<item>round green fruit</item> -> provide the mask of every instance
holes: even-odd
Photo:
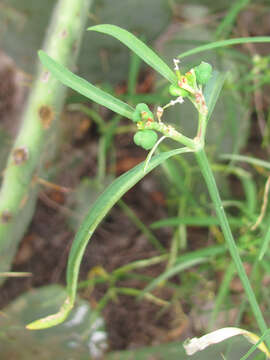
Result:
[[[174,84],[170,85],[169,89],[169,93],[173,96],[180,96],[185,97],[189,95],[189,92],[181,88],[177,85],[172,85]]]
[[[212,75],[212,67],[209,63],[203,62],[201,62],[201,64],[195,67],[194,70],[196,75],[196,79],[199,84],[204,85],[208,82]]]
[[[155,144],[158,138],[157,134],[155,131],[151,130],[141,130],[143,131],[138,131],[134,136],[134,141],[136,145],[140,146],[146,150],[150,150]]]
[[[141,118],[140,112],[139,112],[135,110],[132,115],[132,121],[134,122],[138,122],[142,119]]]
[[[141,112],[143,111],[150,112],[149,107],[144,103],[140,103],[136,105],[136,111]]]

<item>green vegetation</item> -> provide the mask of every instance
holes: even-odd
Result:
[[[203,41],[179,54],[172,60],[173,71],[164,60],[138,37],[118,25],[100,24],[88,28],[91,39],[101,34],[115,38],[131,50],[129,72],[124,91],[115,91],[107,84],[95,85],[69,70],[70,43],[62,58],[46,47],[38,52],[39,59],[53,84],[49,99],[54,105],[46,101],[47,87],[43,85],[41,92],[36,87],[32,90],[35,103],[30,99],[27,107],[32,111],[44,103],[59,113],[64,103],[63,93],[59,96],[60,83],[75,91],[68,100],[68,109],[79,112],[92,119],[97,129],[98,143],[96,175],[77,192],[84,199],[84,208],[78,211],[78,218],[83,218],[79,228],[75,219],[76,233],[69,253],[66,274],[66,297],[57,313],[37,319],[25,326],[29,330],[43,330],[62,323],[67,319],[74,307],[78,291],[93,289],[100,284],[106,285],[106,289],[91,316],[90,323],[94,322],[108,304],[119,296],[135,297],[138,301],[144,299],[160,307],[161,311],[184,302],[212,281],[216,284],[207,294],[213,305],[209,311],[205,337],[184,343],[184,348],[191,346],[190,355],[218,342],[210,336],[217,327],[219,317],[231,309],[236,310],[235,321],[224,328],[223,340],[240,333],[255,344],[240,360],[248,358],[257,348],[270,358],[269,317],[269,293],[263,285],[269,275],[270,240],[268,200],[270,187],[269,162],[254,156],[238,154],[248,138],[248,126],[241,128],[241,114],[247,117],[251,111],[251,95],[270,83],[270,56],[255,55],[251,58],[233,46],[243,44],[270,43],[270,36],[261,36],[234,38],[231,33],[237,16],[250,2],[246,0],[233,3],[215,32],[215,41]],[[9,247],[6,242],[13,230],[12,225],[20,213],[22,201],[32,188],[32,181],[43,149],[46,130],[39,125],[40,135],[35,139],[36,132],[27,115],[18,138],[12,150],[4,176],[0,198],[0,259],[5,258]],[[154,253],[151,257],[130,262],[108,273],[101,265],[89,270],[87,280],[79,281],[80,267],[87,247],[95,231],[116,204],[146,239]],[[153,170],[158,171],[160,184],[164,189],[166,217],[147,226],[142,219],[122,197]],[[126,136],[136,151],[146,150],[145,160],[117,177],[112,169],[113,180],[107,184],[108,162],[115,154],[114,138],[119,135]],[[151,92],[136,92],[136,85],[144,63],[159,75]],[[257,104],[255,95],[255,113],[260,120],[261,149],[267,153],[270,143],[269,138],[270,110],[264,120],[263,109]],[[3,274],[8,272],[18,243],[32,215],[32,209],[23,229],[16,233],[13,250],[0,265]],[[159,264],[163,270],[154,278],[139,271]],[[172,235],[168,244],[159,237],[159,230],[170,227]],[[239,280],[241,295],[239,304],[235,305],[233,284]],[[121,286],[121,280],[134,279],[142,284],[139,288]],[[190,231],[198,233],[203,238],[198,246],[190,243]],[[88,191],[101,193],[89,208]],[[97,105],[107,108],[115,114],[108,113],[109,121],[105,120]],[[159,290],[168,288],[173,295],[171,299],[164,299]],[[79,21],[77,32],[81,34],[85,19]],[[12,201],[12,206],[1,199],[1,194]],[[121,353],[110,354],[108,358],[121,357]],[[26,179],[22,185],[17,181],[23,175]],[[86,98],[91,101],[91,107],[84,104]],[[189,109],[190,118],[186,116],[183,109]],[[26,142],[19,139],[27,132]],[[236,182],[238,191],[229,182]],[[216,109],[222,104],[223,112]],[[34,200],[37,195],[37,187],[34,192]]]

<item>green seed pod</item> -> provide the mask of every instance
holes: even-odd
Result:
[[[142,119],[141,118],[140,112],[139,112],[135,110],[132,115],[132,121],[134,122],[138,122]]]
[[[149,107],[144,103],[140,103],[136,105],[136,111],[141,112],[143,111],[150,112]]]
[[[172,85],[174,84],[170,85],[169,89],[169,93],[173,96],[180,96],[185,97],[189,95],[189,92],[181,88],[177,85]]]
[[[155,131],[151,130],[141,130],[143,131],[138,131],[134,136],[134,141],[136,145],[140,146],[146,150],[150,150],[155,144],[158,138],[157,134]]]
[[[204,85],[208,82],[212,75],[212,66],[208,63],[204,62],[200,62],[202,63],[194,68],[196,76],[196,79],[198,83]]]

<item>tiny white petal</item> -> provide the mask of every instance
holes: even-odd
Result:
[[[179,66],[177,65],[181,62],[180,61],[179,59],[173,59],[174,65],[174,67],[175,65],[174,70],[179,70]]]
[[[184,103],[184,100],[182,96],[179,96],[177,99],[177,100],[180,104]]]

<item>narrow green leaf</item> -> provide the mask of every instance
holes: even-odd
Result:
[[[174,217],[160,220],[155,222],[150,225],[150,228],[155,229],[171,226],[187,225],[188,226],[209,227],[209,226],[220,225],[219,221],[217,217],[212,217],[208,216],[200,217],[193,216],[191,217]],[[243,225],[242,219],[232,218],[233,217],[229,218],[229,222],[230,224],[235,226],[239,226]]]
[[[269,227],[263,239],[261,248],[259,254],[259,261],[263,261],[262,260],[269,247],[270,239],[270,227]]]
[[[173,267],[172,267],[153,280],[141,293],[140,297],[143,297],[145,293],[149,292],[152,290],[162,282],[179,273],[189,268],[202,263],[208,261],[210,257],[212,257],[222,253],[225,253],[228,249],[224,246],[213,246],[206,249],[194,251],[194,252],[182,255],[176,262]]]
[[[40,60],[45,67],[62,83],[95,102],[106,107],[115,112],[127,118],[132,119],[132,115],[135,110],[132,107],[118,99],[107,93],[78,76],[74,74],[66,68],[52,59],[51,57],[41,50],[38,53]]]
[[[135,53],[144,61],[150,66],[158,72],[172,83],[174,83],[177,81],[176,76],[174,73],[164,61],[151,49],[134,35],[126,30],[114,25],[108,24],[104,24],[100,25],[95,25],[87,29],[91,31],[95,31],[113,36],[124,44]]]
[[[246,162],[254,165],[257,166],[263,167],[267,169],[270,169],[270,162],[269,162],[259,159],[247,156],[242,155],[230,154],[223,154],[219,156],[222,159],[227,159],[231,160],[236,161]]]
[[[35,321],[26,327],[30,329],[42,329],[51,327],[61,323],[68,315],[74,304],[76,295],[79,271],[80,266],[85,249],[92,235],[96,228],[114,205],[123,195],[148,173],[167,159],[175,155],[186,152],[186,148],[182,148],[159,154],[152,158],[145,173],[144,168],[144,162],[141,163],[115,180],[100,196],[93,205],[77,232],[69,255],[67,271],[67,299],[60,309],[58,313]]]
[[[250,2],[250,0],[237,0],[232,3],[226,15],[217,28],[215,33],[215,37],[218,38],[226,38],[231,32],[235,24],[236,19],[240,11],[241,12]]]
[[[248,43],[255,43],[270,42],[270,37],[264,36],[260,36],[262,37],[250,37],[238,38],[223,40],[206,44],[192,49],[185,52],[179,55],[178,54],[178,58],[182,58],[195,54],[209,50],[222,47],[239,44]]]
[[[206,102],[208,109],[207,122],[208,122],[213,112],[215,106],[218,99],[226,78],[227,74],[217,72],[219,71],[214,71],[212,76],[208,83],[206,85],[204,89],[204,94]]]

